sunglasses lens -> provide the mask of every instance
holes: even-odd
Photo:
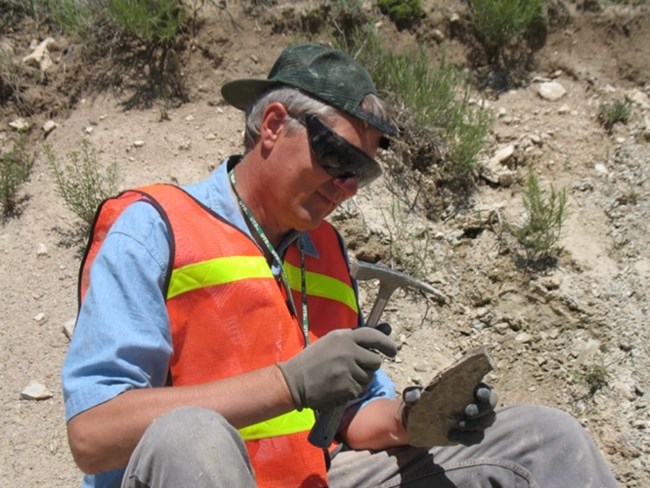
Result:
[[[314,115],[309,115],[305,118],[311,147],[315,153],[322,168],[330,175],[337,178],[346,178],[354,176],[358,178],[360,186],[364,186],[378,177],[381,173],[381,169],[376,161],[361,149],[351,144],[334,132]]]

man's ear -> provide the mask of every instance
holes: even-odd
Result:
[[[264,111],[262,118],[260,130],[260,139],[263,149],[270,150],[281,135],[286,124],[286,118],[288,113],[286,107],[280,103],[276,102],[268,105]]]

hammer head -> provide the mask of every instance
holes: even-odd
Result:
[[[358,280],[369,280],[376,279],[380,281],[381,286],[386,287],[393,290],[399,287],[406,288],[412,288],[435,294],[436,290],[428,284],[409,275],[395,270],[389,267],[358,260],[351,260],[350,265],[351,276]]]

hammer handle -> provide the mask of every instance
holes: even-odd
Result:
[[[333,441],[336,434],[345,410],[345,405],[321,412],[320,412],[308,436],[309,442],[315,446],[327,449]],[[394,286],[386,285],[382,283],[368,319],[365,326],[376,328],[383,310],[395,288]]]
[[[321,412],[318,416],[315,424],[312,428],[308,436],[308,439],[311,444],[321,448],[326,449],[330,446],[333,441],[336,434],[343,415],[345,411],[345,405]]]

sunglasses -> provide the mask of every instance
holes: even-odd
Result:
[[[343,179],[354,177],[358,178],[359,187],[366,185],[381,175],[381,168],[375,159],[359,148],[340,136],[313,114],[308,114],[302,119],[297,119],[306,127],[311,148],[315,155],[320,165],[330,176]],[[386,147],[384,141],[379,147]]]

